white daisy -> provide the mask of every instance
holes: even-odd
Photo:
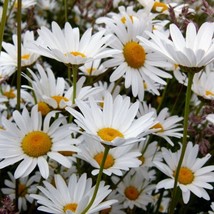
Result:
[[[157,116],[155,121],[158,122],[152,127],[153,133],[153,134],[163,138],[171,145],[173,146],[174,144],[172,141],[169,137],[173,137],[180,138],[184,135],[180,132],[182,132],[183,128],[181,128],[182,124],[178,123],[183,120],[183,118],[176,115],[172,116],[169,115],[169,113],[168,108],[165,108],[161,110]]]
[[[1,169],[18,162],[21,161],[16,169],[15,174],[14,173],[15,178],[24,177],[30,174],[35,168],[38,165],[42,177],[47,178],[49,175],[49,168],[47,160],[48,157],[55,160],[62,165],[66,167],[71,167],[71,163],[68,158],[60,154],[59,151],[79,151],[73,144],[77,142],[77,140],[71,139],[71,131],[68,127],[68,124],[60,125],[65,122],[65,117],[60,117],[51,124],[50,123],[51,118],[55,116],[57,112],[52,112],[47,115],[42,122],[42,117],[40,112],[38,112],[38,107],[34,106],[31,111],[31,116],[25,108],[22,112],[22,114],[17,111],[13,111],[13,116],[14,122],[9,121],[5,118],[2,119],[2,123],[5,129],[1,131],[0,142],[0,155],[3,159],[0,163],[0,167]]]
[[[32,203],[33,201],[33,200],[29,195],[29,194],[36,193],[37,189],[37,185],[40,180],[41,175],[34,175],[30,177],[28,177],[28,176],[24,178],[20,178],[18,184],[18,208],[20,212],[24,210],[25,212],[27,209],[27,202]],[[9,195],[12,200],[16,199],[15,198],[16,185],[16,181],[14,177],[11,173],[12,172],[8,172],[8,177],[9,175],[10,180],[6,179],[5,178],[4,183],[7,187],[2,188],[1,190],[4,194]]]
[[[21,5],[22,9],[26,9],[35,5],[36,5],[37,1],[36,3],[36,0],[22,0]],[[18,0],[15,0],[14,7],[14,9],[17,9],[18,5]]]
[[[57,60],[66,64],[74,64],[78,65],[83,64],[88,61],[94,59],[103,57],[107,57],[110,52],[106,48],[106,47],[110,40],[111,35],[104,36],[105,30],[103,30],[92,35],[92,28],[88,29],[82,36],[80,40],[80,35],[79,28],[72,28],[69,22],[65,23],[64,30],[62,30],[56,22],[52,22],[52,31],[47,28],[43,26],[38,31],[39,37],[37,41],[28,45],[32,50],[44,56]]]
[[[197,95],[204,98],[204,99],[213,100],[214,100],[214,86],[213,82],[214,76],[214,71],[210,71],[206,70],[207,71],[200,72],[194,75],[192,87],[192,91]],[[212,63],[211,64],[213,67],[214,65],[213,63]],[[211,68],[214,69],[214,67]]]
[[[32,77],[32,80],[29,76],[25,75],[24,75],[26,79],[30,82],[32,86],[32,90],[34,91],[37,101],[39,108],[43,114],[44,115],[45,115],[51,110],[50,107],[56,109],[64,109],[66,105],[67,106],[71,106],[72,105],[73,97],[73,87],[69,87],[68,83],[66,82],[64,78],[60,77],[56,78],[53,72],[50,68],[44,69],[41,65],[37,64],[37,69],[40,75],[36,75],[35,72],[34,72],[29,69],[29,71]],[[94,87],[88,86],[83,87],[84,81],[85,83],[85,78],[83,77],[77,81],[76,90],[76,99],[86,100],[88,97],[101,92],[102,88],[98,87]],[[27,88],[29,88],[28,85]]]
[[[76,103],[81,112],[68,107],[65,109],[72,114],[76,118],[75,122],[83,129],[85,134],[91,136],[96,140],[105,144],[113,146],[126,145],[138,141],[140,136],[141,138],[143,134],[147,134],[148,129],[153,125],[153,113],[149,113],[135,120],[139,105],[137,101],[132,105],[128,96],[123,99],[119,94],[113,101],[112,94],[106,93],[103,104],[103,108],[101,108],[91,96],[89,99],[89,103],[86,103],[80,100],[76,100]]]
[[[88,76],[95,76],[99,75],[103,73],[107,70],[101,62],[101,59],[96,59],[98,60],[94,60],[90,62],[86,62],[83,66],[79,67],[80,71],[84,72],[82,73]]]
[[[78,180],[77,176],[75,174],[71,175],[67,185],[61,175],[55,175],[55,187],[46,181],[43,182],[45,187],[39,186],[38,189],[44,194],[42,195],[31,194],[31,198],[32,197],[37,200],[38,203],[42,205],[38,207],[38,210],[43,211],[48,213],[65,214],[69,214],[73,213],[77,214],[81,214],[89,202],[93,194],[94,188],[92,185],[92,178],[87,179],[85,172]],[[108,186],[104,186],[104,182],[101,181],[97,195],[96,199],[88,211],[88,214],[92,213],[97,212],[103,209],[108,208],[117,201],[115,200],[110,200],[102,202],[111,191]]]
[[[196,33],[196,28],[193,23],[189,23],[187,27],[186,34],[186,38],[184,38],[181,32],[175,24],[171,24],[169,28],[170,30],[170,37],[173,39],[171,40],[162,33],[157,31],[152,32],[147,32],[149,36],[150,36],[152,40],[148,40],[142,37],[138,37],[138,39],[155,51],[159,52],[162,55],[166,57],[174,64],[181,66],[185,69],[190,67],[197,69],[194,71],[200,71],[203,66],[205,66],[213,61],[214,47],[213,39],[214,27],[214,23],[204,22]]]
[[[137,38],[137,36],[145,36],[145,30],[152,31],[152,26],[151,21],[147,16],[143,22],[139,19],[136,19],[133,23],[129,16],[126,16],[126,24],[123,24],[120,19],[116,19],[113,21],[108,18],[104,19],[103,21],[111,31],[114,35],[112,36],[113,42],[109,45],[113,50],[117,50],[117,53],[113,54],[111,59],[104,62],[104,66],[116,68],[113,72],[110,77],[111,82],[115,81],[122,77],[126,78],[125,79],[125,88],[131,87],[133,96],[135,97],[141,93],[144,93],[144,85],[146,84],[149,89],[153,90],[157,93],[153,85],[155,81],[156,82],[165,86],[166,82],[161,78],[171,78],[171,75],[164,71],[158,67],[167,66],[166,60],[161,57],[147,46],[146,47],[141,44]],[[139,97],[143,97],[142,95]]]
[[[134,176],[132,171],[130,171],[118,185],[116,190],[123,196],[123,204],[124,208],[129,208],[133,210],[134,206],[144,209],[142,210],[146,210],[146,206],[150,203],[152,203],[154,200],[151,194],[154,189],[155,189],[155,185],[151,184],[150,183],[150,182],[142,177],[142,174],[136,173],[135,172]],[[115,184],[119,181],[119,178],[113,177],[112,179]]]
[[[6,52],[2,51],[0,57],[0,70],[3,69],[3,70],[7,67],[8,67],[12,70],[13,67],[13,72],[14,72],[17,66],[17,35],[13,35],[12,38],[14,44],[4,42],[3,41],[2,46]],[[21,48],[21,55],[22,53],[21,60],[21,66],[23,67],[32,65],[38,59],[39,55],[35,53],[28,49],[26,44],[29,42],[31,42],[30,43],[34,41],[34,36],[33,31],[26,31],[23,36],[23,40]]]
[[[202,158],[198,158],[199,146],[197,145],[193,145],[190,141],[187,146],[182,164],[179,173],[177,186],[181,189],[182,193],[182,197],[185,204],[189,201],[191,192],[200,198],[204,198],[206,200],[210,200],[209,196],[205,189],[213,189],[213,186],[208,183],[213,182],[214,170],[214,165],[202,167],[208,160],[212,156],[209,154]],[[169,177],[159,182],[156,187],[158,189],[163,188],[168,189],[172,189],[174,186],[175,175],[180,157],[181,149],[174,153],[173,153],[165,148],[162,148],[162,152],[163,158],[166,163],[159,162],[154,160],[154,163],[158,169],[162,171],[163,173]]]
[[[133,149],[133,146],[128,145],[128,146],[119,147],[115,147],[109,150],[104,166],[103,173],[108,175],[109,177],[113,174],[120,176],[122,176],[123,175],[122,170],[126,171],[130,169],[131,168],[137,167],[139,166],[141,162],[138,158],[141,154],[137,149]],[[105,147],[103,145],[96,141],[91,140],[87,138],[84,143],[79,144],[80,152],[76,156],[80,158],[91,164],[95,168],[92,172],[93,175],[97,175],[99,172],[100,166],[103,159]]]

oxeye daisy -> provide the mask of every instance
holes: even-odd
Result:
[[[76,100],[77,107],[79,108],[80,112],[74,109],[68,107],[65,109],[76,118],[75,121],[84,132],[82,132],[88,136],[92,137],[96,140],[105,144],[113,146],[126,145],[138,141],[142,136],[142,135],[146,134],[149,129],[153,124],[153,113],[149,113],[135,120],[139,105],[137,101],[132,105],[129,97],[122,98],[119,94],[114,100],[110,93],[106,93],[103,104],[103,108],[95,101],[93,97],[89,97],[89,103],[84,102],[80,100]]]
[[[55,116],[57,112],[52,112],[47,115],[42,122],[42,117],[40,112],[38,112],[38,106],[34,106],[31,111],[31,115],[24,107],[22,114],[17,111],[13,111],[13,118],[14,122],[9,121],[5,118],[2,119],[2,123],[5,128],[1,131],[0,142],[0,155],[3,159],[0,163],[0,167],[1,169],[21,161],[16,169],[14,174],[15,178],[24,177],[28,175],[38,166],[42,177],[47,178],[49,175],[49,168],[47,158],[50,158],[56,161],[62,165],[66,167],[71,167],[71,163],[69,159],[58,152],[63,151],[79,151],[73,144],[77,143],[78,141],[71,138],[71,131],[68,127],[68,124],[60,125],[66,121],[64,117],[60,117],[53,122],[52,124],[50,123],[51,117]]]
[[[91,62],[86,62],[83,66],[79,67],[79,70],[83,72],[83,74],[85,74],[87,76],[95,76],[99,75],[103,73],[108,69],[106,68],[105,68],[101,62],[101,59],[96,59],[98,60],[89,61]]]
[[[22,8],[22,9],[26,9],[35,5],[36,5],[36,0],[22,0],[21,4]],[[18,0],[15,0],[14,7],[14,9],[17,9],[18,5]]]
[[[112,58],[104,62],[104,66],[109,67],[113,67],[114,70],[110,77],[111,82],[115,81],[122,77],[125,78],[125,88],[131,87],[133,96],[135,97],[140,94],[144,92],[143,87],[147,85],[149,89],[157,88],[152,84],[157,83],[164,85],[167,83],[161,78],[171,78],[170,74],[160,69],[164,64],[167,68],[168,63],[161,57],[147,46],[142,45],[136,36],[143,36],[148,37],[144,34],[145,30],[152,31],[152,26],[151,22],[148,18],[142,22],[141,20],[137,19],[136,21],[132,22],[130,18],[126,17],[127,19],[126,24],[121,23],[120,19],[112,21],[107,18],[103,21],[113,34],[112,38],[113,42],[109,45],[113,50],[117,50],[118,53],[112,54]],[[142,100],[143,95],[140,95]]]
[[[212,156],[209,154],[202,158],[198,158],[199,146],[197,145],[193,145],[190,141],[187,146],[182,164],[179,172],[177,185],[181,190],[184,203],[187,204],[190,198],[190,194],[191,192],[200,198],[204,198],[206,200],[210,200],[209,196],[205,189],[213,189],[213,186],[208,183],[213,182],[214,170],[214,165],[202,167],[209,159]],[[175,175],[179,160],[179,158],[181,153],[181,149],[174,153],[169,150],[162,148],[163,159],[165,163],[154,161],[155,166],[166,175],[169,177],[159,182],[156,187],[158,189],[164,188],[167,189],[172,189],[174,185]]]
[[[211,206],[212,211],[208,211],[208,214],[214,214],[214,202],[212,202],[210,208]]]
[[[28,176],[24,178],[20,178],[18,184],[18,208],[20,212],[24,210],[25,212],[27,209],[27,202],[33,203],[33,200],[29,195],[33,193],[36,193],[37,189],[38,188],[36,188],[41,176],[37,174],[30,177]],[[4,182],[5,186],[8,186],[1,189],[1,190],[3,193],[4,194],[9,195],[12,200],[16,199],[15,198],[16,185],[16,181],[14,177],[11,173],[12,172],[8,172],[9,179],[5,179]]]
[[[92,182],[91,178],[87,178],[85,173],[79,178],[74,174],[71,175],[67,185],[61,175],[55,175],[55,186],[51,185],[48,181],[43,181],[44,187],[40,186],[38,188],[42,193],[42,195],[31,194],[31,198],[32,197],[37,200],[38,204],[43,205],[38,207],[38,210],[48,213],[71,214],[69,213],[81,214],[89,202],[93,194],[94,188],[92,186]],[[103,181],[101,181],[97,195],[96,199],[90,208],[86,213],[94,213],[104,209],[108,208],[117,201],[115,200],[110,200],[102,202],[107,196],[111,191],[108,186],[105,186]]]
[[[122,195],[123,199],[123,204],[124,208],[129,208],[133,210],[134,206],[144,209],[142,210],[146,210],[146,206],[150,203],[153,203],[154,200],[151,194],[154,189],[155,189],[155,185],[149,183],[151,182],[143,178],[142,174],[137,173],[137,171],[134,175],[132,171],[130,171],[123,179],[118,185],[116,191]],[[119,179],[118,177],[112,177],[113,182],[116,183],[120,180]]]
[[[204,22],[196,33],[196,26],[192,23],[188,23],[186,31],[186,37],[185,39],[181,32],[175,24],[171,24],[169,28],[170,34],[171,39],[167,38],[163,33],[156,31],[152,32],[146,32],[151,38],[151,40],[148,40],[142,37],[138,36],[138,39],[143,42],[144,45],[148,46],[155,51],[159,52],[162,55],[166,57],[174,64],[178,65],[184,69],[184,70],[190,68],[194,69],[194,72],[198,72],[205,66],[213,61],[214,47],[213,39],[214,27],[214,23]]]
[[[102,30],[92,35],[92,28],[88,29],[82,36],[80,40],[80,35],[79,28],[73,28],[69,23],[65,23],[64,30],[62,30],[56,22],[52,22],[52,31],[47,28],[43,26],[38,31],[39,37],[37,41],[28,45],[32,50],[42,55],[47,57],[52,58],[65,64],[72,64],[78,65],[83,64],[88,61],[98,58],[106,57],[111,51],[107,50],[106,47],[110,40],[111,35],[104,36],[105,30]]]
[[[2,51],[0,55],[0,69],[3,68],[4,70],[7,66],[8,67],[11,69],[13,68],[13,72],[14,72],[17,66],[17,35],[13,35],[12,38],[14,44],[12,44],[4,42],[2,44],[3,47],[6,52]],[[24,67],[32,65],[38,59],[39,55],[31,51],[27,48],[27,43],[30,42],[30,43],[34,41],[34,35],[32,31],[26,31],[23,36],[23,40],[21,48],[22,49],[21,52],[22,53],[21,60],[21,66]]]
[[[163,108],[159,113],[156,118],[157,123],[152,127],[153,131],[153,134],[163,138],[164,139],[171,145],[173,146],[174,144],[170,138],[168,137],[173,137],[180,138],[184,135],[183,134],[179,132],[182,132],[183,128],[181,128],[182,124],[178,123],[183,120],[183,118],[176,115],[172,116],[169,115],[168,108]]]
[[[104,165],[103,173],[108,175],[109,176],[113,174],[120,176],[122,176],[123,175],[122,170],[126,171],[130,169],[131,168],[137,167],[139,166],[141,162],[138,158],[141,154],[137,149],[133,149],[133,145],[127,145],[129,146],[117,147],[110,149],[107,155],[107,158]],[[98,142],[91,140],[87,138],[84,143],[79,144],[80,152],[76,155],[80,158],[91,164],[95,168],[92,172],[93,175],[97,175],[99,172],[100,167],[104,154],[105,147],[101,144]]]
[[[192,90],[195,94],[205,99],[210,100],[214,100],[214,86],[213,82],[214,76],[214,71],[204,71],[199,73],[198,73],[194,75],[193,81]]]
[[[39,110],[41,110],[42,114],[45,115],[53,108],[54,109],[64,109],[66,105],[67,106],[71,106],[72,105],[73,95],[73,87],[69,87],[68,83],[66,82],[64,78],[60,77],[56,78],[53,72],[50,68],[44,69],[41,65],[37,64],[37,69],[39,73],[39,75],[37,75],[32,71],[29,68],[29,72],[32,76],[32,78],[26,75],[24,75],[32,85],[31,89],[34,91],[37,101]],[[98,93],[102,91],[102,88],[98,87],[94,87],[88,86],[83,87],[84,81],[85,83],[85,78],[83,77],[78,80],[77,82],[76,89],[76,99],[80,99],[84,100],[88,98],[90,96]],[[28,85],[27,88],[29,88]]]

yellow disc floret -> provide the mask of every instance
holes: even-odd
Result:
[[[10,91],[6,91],[2,94],[5,96],[9,99],[12,99],[16,97],[16,96],[13,89],[8,90]]]
[[[97,133],[100,138],[105,141],[111,141],[115,139],[117,137],[123,138],[124,137],[122,133],[119,131],[113,128],[103,128],[101,129],[97,132]]]
[[[156,132],[163,132],[164,130],[163,126],[159,123],[155,124],[152,128],[153,129],[160,129]]]
[[[30,54],[25,54],[21,56],[21,59],[24,60],[28,60],[30,58]]]
[[[114,159],[112,155],[108,154],[104,164],[104,169],[106,169],[112,167],[114,164]],[[98,153],[98,154],[94,156],[94,158],[99,165],[101,165],[101,161],[102,163],[104,153],[102,152],[100,153]]]
[[[214,92],[207,90],[205,92],[206,96],[214,96]]]
[[[80,52],[71,52],[69,53],[75,56],[79,56],[83,58],[87,57],[86,56],[86,55]]]
[[[51,97],[57,102],[57,104],[59,109],[59,105],[62,100],[67,101],[65,102],[69,101],[66,97],[58,95],[54,96]]]
[[[33,131],[29,133],[23,138],[23,139],[21,143],[22,148],[25,154],[26,154],[31,157],[37,157],[45,155],[49,152],[52,146],[52,142],[50,137],[45,133],[41,131]]]
[[[179,173],[178,178],[178,182],[185,185],[192,183],[194,179],[194,173],[189,168],[185,167],[181,167]]]
[[[141,45],[136,42],[132,41],[126,43],[123,50],[123,53],[125,60],[130,67],[137,69],[143,66],[145,62],[146,54],[144,49]]]
[[[140,193],[139,192],[136,187],[132,186],[128,186],[128,188],[127,186],[124,192],[125,196],[130,200],[136,200],[139,196]]]
[[[69,210],[73,212],[75,212],[78,205],[77,203],[68,203],[70,204],[66,204],[63,209],[64,212],[66,213],[67,210]]]
[[[47,115],[51,110],[49,106],[47,106],[49,105],[44,102],[39,102],[38,105],[38,111],[40,111],[42,115],[43,116]]]
[[[155,1],[152,9],[153,11],[161,13],[167,10],[168,10],[168,6],[164,3],[163,2],[159,2]]]

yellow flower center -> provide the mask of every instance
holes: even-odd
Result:
[[[124,16],[121,18],[121,21],[124,25],[126,22],[126,18]],[[133,24],[133,16],[129,15],[131,16],[129,16]]]
[[[163,132],[164,130],[163,126],[159,123],[155,124],[152,128],[153,129],[160,129],[156,132]]]
[[[30,54],[25,54],[21,56],[21,59],[24,60],[28,60],[30,58]]]
[[[140,193],[139,192],[136,187],[132,186],[129,186],[128,188],[127,186],[124,192],[125,196],[130,200],[136,200],[139,196]]]
[[[52,146],[52,142],[49,136],[45,133],[41,131],[33,131],[29,133],[23,138],[21,145],[22,143],[22,148],[25,154],[26,154],[31,157],[37,157],[45,155],[49,152]]]
[[[179,172],[178,181],[180,183],[186,185],[192,183],[192,182],[194,179],[194,175],[193,173],[189,168],[185,167],[181,167]],[[174,171],[173,176],[175,176],[175,172]]]
[[[107,169],[113,166],[114,164],[114,159],[112,155],[108,154],[104,164],[104,169]],[[101,161],[102,163],[104,153],[102,152],[100,153],[98,153],[98,154],[94,156],[94,158],[97,162],[100,166],[101,165]]]
[[[168,6],[164,3],[163,2],[159,2],[155,1],[152,9],[154,12],[160,12],[161,13],[167,10],[168,10]]]
[[[90,76],[96,69],[91,67],[91,68],[86,69],[87,72]]]
[[[23,197],[27,194],[27,189],[26,185],[22,184],[23,183],[19,183],[18,188],[18,196]]]
[[[132,41],[127,43],[124,46],[123,52],[125,60],[130,67],[137,69],[143,66],[145,62],[146,54],[144,48],[136,42]]]
[[[214,93],[211,91],[208,90],[205,92],[206,96],[214,96]]]
[[[100,138],[105,141],[111,141],[115,139],[117,137],[124,138],[124,135],[119,131],[113,128],[104,128],[100,129],[97,133]]]
[[[70,203],[66,205],[65,205],[63,209],[64,213],[65,212],[68,210],[73,211],[71,212],[75,212],[78,205],[79,204],[74,203]]]
[[[16,97],[16,96],[13,89],[10,89],[10,91],[7,91],[2,94],[8,98],[8,99],[12,99]]]
[[[52,97],[57,103],[59,109],[59,105],[61,101],[61,100],[68,101],[69,101],[67,98],[59,95],[58,96],[56,95],[57,96],[52,96]]]
[[[141,155],[138,159],[141,161],[141,165],[143,165],[145,161],[145,159],[143,155]]]
[[[38,105],[38,111],[40,111],[42,115],[43,116],[47,115],[51,110],[49,106],[44,102],[39,102]]]
[[[80,52],[71,52],[69,53],[75,56],[79,56],[83,58],[87,57],[86,56],[86,55]]]

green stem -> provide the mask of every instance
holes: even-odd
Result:
[[[173,190],[172,195],[172,201],[170,205],[170,207],[169,214],[173,214],[176,206],[177,185],[179,172],[182,164],[186,149],[187,145],[187,134],[188,124],[189,108],[191,96],[191,90],[194,74],[195,73],[189,72],[188,73],[188,84],[186,94],[185,106],[184,113],[184,127],[183,131],[182,148],[181,153],[177,168],[175,178]]]
[[[20,100],[21,82],[21,13],[22,7],[21,9],[22,1],[23,0],[18,0],[17,17],[17,105],[16,107],[19,112],[20,110]],[[20,180],[16,179],[16,183],[15,198],[15,202],[16,210],[18,210],[18,191],[19,181]]]
[[[99,173],[97,178],[95,187],[93,195],[89,203],[86,208],[85,208],[81,214],[86,214],[87,212],[93,204],[95,199],[96,199],[96,196],[99,189],[99,187],[101,180],[104,167],[105,162],[107,158],[108,153],[110,149],[110,146],[106,145],[108,146],[105,146],[104,154],[103,157],[102,161],[100,165]]]
[[[72,104],[75,104],[76,94],[76,85],[77,81],[78,67],[77,65],[72,65],[73,79],[73,93]]]
[[[67,11],[68,11],[67,0],[64,0],[64,8],[65,22],[69,21],[68,20],[68,16]]]
[[[6,0],[5,0],[3,6],[3,11],[1,20],[0,31],[0,53],[2,49],[3,34],[4,35],[5,24],[7,19],[8,2],[10,1]]]

